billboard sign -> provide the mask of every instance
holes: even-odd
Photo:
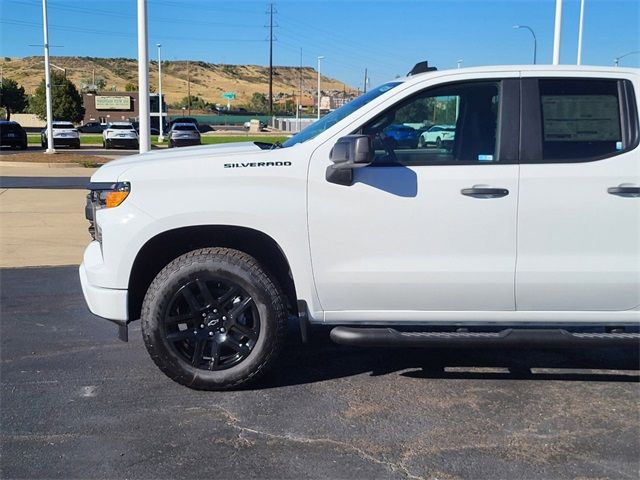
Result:
[[[131,96],[95,96],[95,106],[96,110],[131,110]]]

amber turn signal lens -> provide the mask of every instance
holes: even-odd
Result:
[[[118,206],[125,200],[129,193],[130,192],[124,191],[111,191],[106,194],[106,208],[113,208]]]

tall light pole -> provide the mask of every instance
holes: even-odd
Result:
[[[524,25],[513,25],[514,30],[515,29],[526,29],[530,31],[533,37],[534,41],[533,62],[534,66],[536,64],[537,60],[537,39],[535,33],[531,27]]]
[[[578,43],[577,54],[577,65],[581,65],[582,61],[582,44],[583,38],[584,16],[584,12],[585,0],[581,0],[580,10],[579,25]]]
[[[138,90],[139,96],[138,100],[139,104],[139,152],[144,153],[150,151],[150,118],[149,89],[149,69],[148,46],[147,23],[147,4],[146,0],[138,0],[137,5],[138,35]]]
[[[161,44],[157,43],[158,59],[158,79],[159,117],[159,131],[158,142],[164,142],[163,131],[163,113],[162,90],[162,84],[161,61]]]
[[[317,57],[318,65],[318,69],[317,90],[317,118],[319,121],[320,117],[320,106],[321,84],[321,74],[320,72],[321,60],[325,58],[324,56],[319,56]]]
[[[640,50],[636,51],[633,51],[614,58],[614,66],[618,67],[619,65],[619,60],[627,56],[635,54],[640,54]]]
[[[48,27],[47,5],[46,0],[43,0],[42,4],[43,10],[43,24],[45,68],[46,113],[47,117],[47,147],[45,153],[51,154],[56,153],[54,147],[52,121],[53,121],[52,106],[51,77],[50,73],[49,50]]]
[[[559,65],[560,52],[561,34],[562,16],[563,0],[556,0],[555,22],[554,33],[553,60],[553,65]]]

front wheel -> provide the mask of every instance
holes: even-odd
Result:
[[[284,340],[287,322],[286,303],[280,288],[251,256],[239,251],[225,248],[207,248],[192,251],[172,261],[158,274],[147,291],[142,308],[142,329],[145,345],[154,362],[171,379],[190,388],[206,390],[221,390],[235,388],[249,384],[265,372],[272,363]]]

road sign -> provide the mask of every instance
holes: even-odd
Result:
[[[224,92],[222,95],[223,98],[228,100],[232,100],[236,98],[236,94],[233,92]]]

